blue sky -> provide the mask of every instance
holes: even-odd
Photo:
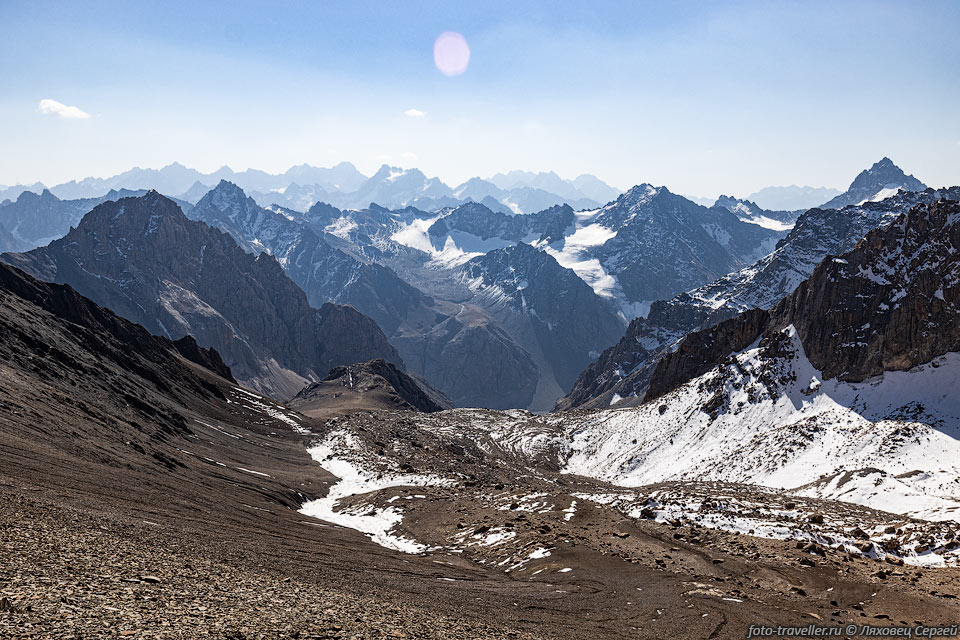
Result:
[[[933,186],[960,183],[960,6],[958,2],[333,2],[6,2],[0,3],[0,150],[0,185],[39,180],[52,184],[74,178],[114,174],[134,166],[157,167],[176,161],[208,172],[222,165],[278,171],[303,162],[325,167],[347,159],[369,174],[383,162],[421,169],[450,183],[512,169],[554,170],[566,178],[590,172],[622,188],[649,181],[689,195],[747,194],[764,186],[793,183],[845,187],[858,171],[885,155]],[[444,30],[462,32],[472,51],[464,74],[449,78],[434,67],[433,42]],[[79,108],[91,118],[66,118],[37,109],[43,98]]]

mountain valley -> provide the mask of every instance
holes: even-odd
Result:
[[[451,196],[436,184],[415,199],[351,208],[318,200],[305,207],[262,201],[226,177],[187,203],[150,190],[69,201],[48,192],[1,205],[0,247],[0,354],[0,505],[4,545],[19,551],[2,569],[0,632],[29,629],[29,636],[546,638],[667,637],[681,626],[686,637],[742,638],[750,624],[954,624],[960,580],[960,408],[954,398],[960,369],[957,317],[960,292],[960,188],[927,188],[884,160],[857,177],[847,193],[808,211],[765,211],[750,200],[722,196],[710,208],[646,183],[617,194],[586,178],[575,182],[608,204],[576,203],[574,191],[532,213],[518,213],[496,199],[519,189],[567,189],[549,174],[503,174]],[[422,177],[404,173],[398,186],[417,194]],[[384,190],[354,180],[356,190],[380,198]]]

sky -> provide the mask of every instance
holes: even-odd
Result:
[[[933,187],[960,182],[960,2],[809,1],[677,2],[456,1],[148,2],[4,0],[0,6],[0,184],[44,183],[115,174],[135,166],[158,168],[175,161],[208,173],[224,165],[278,172],[301,162],[324,167],[348,160],[369,175],[383,163],[420,170],[453,186],[469,178],[511,170],[554,171],[567,179],[589,172],[622,189],[647,181],[690,196],[746,195],[765,186],[796,184],[845,188],[858,172],[885,156]],[[438,64],[433,50],[444,33],[446,57]]]

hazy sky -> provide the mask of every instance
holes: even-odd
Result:
[[[649,181],[689,195],[746,194],[764,186],[797,183],[845,188],[856,173],[884,155],[932,186],[960,183],[960,2],[574,2],[210,2],[55,2],[4,0],[0,5],[0,185],[40,180],[50,185],[77,177],[110,175],[134,166],[159,167],[175,160],[207,172],[224,165],[278,171],[303,162],[325,167],[347,159],[369,174],[382,163],[418,167],[450,184],[511,169],[552,170],[567,178],[590,172],[622,188]],[[462,33],[471,51],[465,72],[456,75],[443,74],[434,63],[434,42],[446,31]]]

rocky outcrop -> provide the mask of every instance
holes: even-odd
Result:
[[[80,292],[155,333],[175,339],[192,334],[203,347],[215,347],[239,380],[276,397],[290,397],[310,379],[318,379],[334,365],[382,357],[401,364],[399,356],[372,322],[363,322],[348,311],[321,311],[311,308],[303,292],[286,276],[274,257],[264,254],[257,256],[244,252],[230,236],[203,223],[188,220],[174,202],[152,191],[140,198],[127,198],[98,205],[64,238],[25,254],[4,254],[3,259],[46,281],[71,284]]]
[[[886,227],[872,231],[851,251],[839,257],[824,260],[809,279],[770,311],[776,326],[795,325],[809,360],[827,377],[848,381],[860,381],[886,371],[908,369],[960,348],[960,202],[943,200],[930,205],[918,206]]]
[[[400,368],[404,368],[402,359],[374,321],[351,306],[325,303],[316,312],[316,334],[321,340],[319,345],[320,357],[318,368],[328,370],[338,365],[362,361],[364,355],[385,354],[389,357],[389,361]]]
[[[223,361],[219,353],[213,347],[205,349],[199,346],[193,336],[188,335],[178,340],[172,341],[172,344],[176,351],[185,358],[219,375],[230,382],[236,382],[229,368]]]
[[[211,389],[188,374],[183,364],[176,361],[176,353],[231,382],[236,381],[216,350],[200,348],[190,336],[175,341],[151,334],[141,326],[128,321],[81,295],[72,286],[43,282],[8,264],[0,263],[0,317],[4,347],[19,341],[34,350],[32,357],[50,358],[55,362],[72,368],[75,374],[95,373],[97,366],[94,361],[83,362],[45,334],[45,322],[61,325],[74,333],[85,351],[105,359],[132,374],[146,378],[163,390],[188,380],[192,381],[189,387],[206,397]],[[37,309],[57,320],[38,318]],[[33,319],[33,329],[24,326],[28,317]],[[46,369],[46,365],[38,364],[39,369]],[[145,365],[143,360],[149,361],[153,365]],[[14,357],[10,351],[5,356]]]
[[[678,387],[682,384],[708,371],[730,354],[746,348],[761,336],[770,324],[770,313],[765,310],[750,310],[708,329],[691,333],[678,344],[676,350],[668,353],[658,360],[645,395],[644,400],[649,401],[657,398]]]
[[[413,410],[423,412],[434,412],[452,408],[451,403],[441,393],[400,370],[391,363],[379,359],[373,361],[336,367],[320,382],[313,383],[303,389],[290,401],[289,406],[307,415],[318,415],[327,411],[343,411],[361,407],[370,408]]]

